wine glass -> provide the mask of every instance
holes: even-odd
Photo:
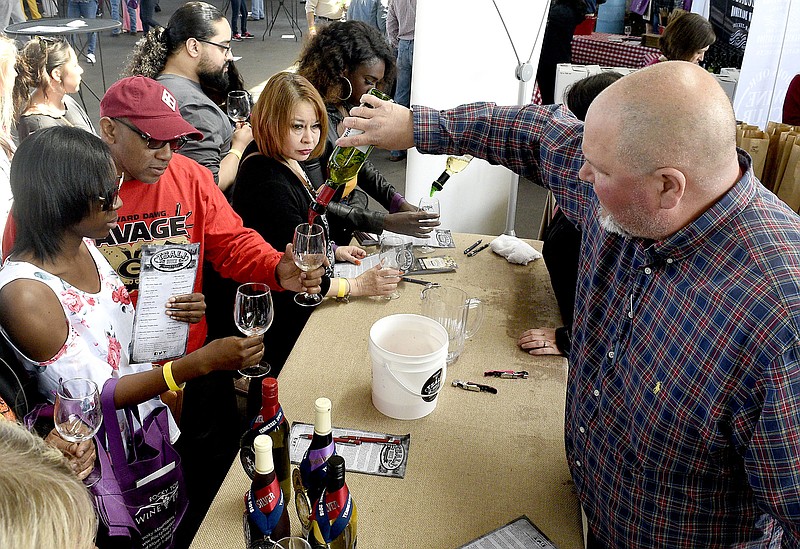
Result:
[[[438,215],[440,215],[440,203],[438,199],[434,197],[422,197],[419,202],[419,210]],[[432,247],[425,244],[420,247],[420,251],[424,253],[429,253],[434,251],[434,247]]]
[[[243,123],[249,118],[251,110],[251,95],[245,90],[236,90],[228,93],[226,107],[228,116],[236,123]]]
[[[286,537],[279,540],[274,544],[273,549],[311,549],[311,546],[308,541],[301,537]]]
[[[379,256],[382,269],[390,268],[402,271],[407,270],[411,266],[407,258],[409,254],[405,243],[401,237],[394,235],[382,235],[381,240]],[[400,297],[400,292],[396,289],[390,294],[383,297],[389,301]],[[410,260],[413,262],[413,255]]]
[[[92,438],[101,427],[103,418],[99,392],[96,382],[86,378],[74,378],[65,380],[60,380],[54,403],[54,421],[56,430],[63,439],[70,442],[79,443]],[[92,486],[100,480],[100,471],[95,467],[83,481],[86,486]]]
[[[325,237],[322,226],[306,223],[302,223],[296,227],[293,240],[293,253],[295,265],[304,272],[316,269],[323,265],[325,257],[326,246]],[[322,302],[322,296],[318,294],[310,294],[303,292],[295,295],[294,301],[301,306],[315,306]]]
[[[626,37],[629,37],[631,34],[632,30],[632,26],[630,25],[625,25],[624,28],[624,33]]]
[[[236,295],[234,309],[234,321],[238,329],[247,336],[255,336],[264,334],[271,326],[274,315],[274,308],[269,287],[262,283],[247,283],[239,286]],[[269,363],[263,360],[259,364],[238,370],[239,374],[248,378],[256,378],[266,376],[272,368]]]

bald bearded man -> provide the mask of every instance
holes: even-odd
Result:
[[[729,100],[711,75],[689,62],[665,62],[626,76],[605,90],[588,109],[585,126],[560,106],[501,107],[480,102],[440,112],[416,105],[412,111],[365,96],[376,109],[356,108],[344,124],[366,130],[362,135],[338,141],[343,145],[373,143],[390,150],[415,145],[421,152],[440,154],[468,153],[506,167],[552,190],[565,213],[583,232],[566,405],[565,440],[568,463],[590,527],[590,548],[796,547],[800,545],[800,229],[800,218],[755,179],[748,155],[735,147],[735,121]]]

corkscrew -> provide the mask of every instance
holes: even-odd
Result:
[[[461,388],[465,390],[477,392],[487,392],[493,394],[497,394],[497,389],[493,387],[488,385],[480,384],[468,381],[456,380],[452,380],[452,386]]]

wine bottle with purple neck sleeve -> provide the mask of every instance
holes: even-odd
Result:
[[[314,430],[311,443],[298,468],[294,471],[292,476],[295,495],[295,504],[303,532],[303,537],[307,537],[311,524],[311,516],[314,506],[325,487],[329,458],[335,454],[335,444],[333,438],[331,424],[331,402],[328,398],[322,397],[315,401],[315,413]]]

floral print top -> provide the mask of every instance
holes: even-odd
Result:
[[[129,349],[131,344],[134,310],[130,297],[123,283],[90,239],[84,239],[97,268],[101,285],[99,293],[89,293],[74,287],[67,282],[30,263],[7,260],[0,269],[0,289],[13,280],[22,279],[37,280],[49,286],[58,297],[62,305],[68,327],[68,335],[63,346],[50,360],[40,362],[29,359],[16,349],[16,353],[25,366],[38,374],[40,391],[48,401],[53,401],[57,390],[59,379],[82,377],[92,379],[101,390],[105,382],[111,377],[118,377],[151,369],[153,364],[131,364],[129,360]],[[139,405],[140,418],[146,418],[156,407],[165,406],[157,397]],[[177,439],[179,431],[170,415],[170,428],[173,441]]]

